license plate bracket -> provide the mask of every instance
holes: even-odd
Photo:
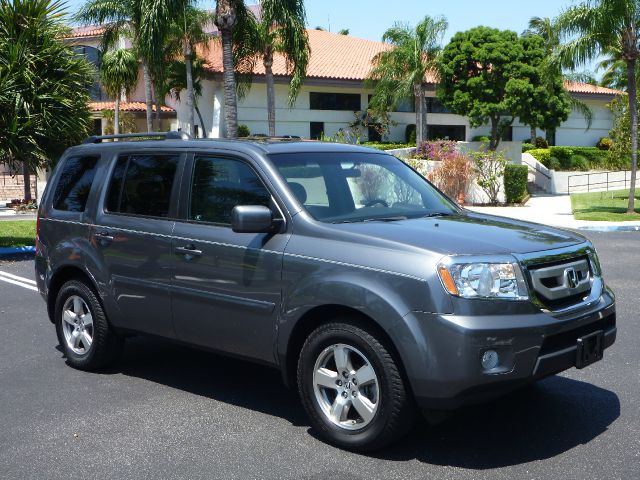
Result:
[[[602,360],[604,349],[604,332],[600,330],[582,337],[577,340],[577,350],[576,367],[580,369],[584,368],[598,361]]]

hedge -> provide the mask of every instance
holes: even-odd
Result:
[[[527,196],[527,191],[528,169],[526,165],[519,165],[509,164],[505,166],[504,177],[504,182],[506,202],[509,203],[520,203]]]
[[[372,148],[374,148],[381,150],[390,150],[395,149],[412,148],[417,146],[415,144],[405,143],[390,143],[370,142],[366,142],[361,145]]]
[[[612,156],[611,152],[593,147],[551,147],[548,149],[534,149],[527,152],[550,169],[566,171],[577,171],[586,169],[593,170],[620,170],[629,168],[629,162]],[[586,160],[586,168],[584,161],[578,158],[581,157]]]

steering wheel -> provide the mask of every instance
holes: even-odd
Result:
[[[387,208],[389,207],[389,203],[382,199],[373,199],[365,204],[364,207],[372,207],[375,205],[381,205]]]

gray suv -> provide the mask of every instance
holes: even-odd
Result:
[[[49,182],[39,212],[35,276],[69,365],[84,370],[100,369],[116,359],[128,335],[147,334],[273,366],[281,371],[284,382],[298,391],[313,427],[324,439],[344,448],[367,450],[379,448],[402,436],[412,425],[417,411],[450,410],[464,404],[483,400],[573,367],[582,368],[600,359],[616,337],[615,296],[604,283],[594,245],[577,233],[463,210],[403,162],[390,155],[362,147],[327,143],[265,139],[258,141],[194,140],[172,131],[153,140],[104,142],[111,137],[93,137],[64,153]]]

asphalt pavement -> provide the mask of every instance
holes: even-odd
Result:
[[[618,293],[618,342],[605,352],[604,360],[581,371],[573,369],[491,403],[464,409],[434,428],[421,421],[404,441],[375,455],[361,455],[334,448],[316,438],[295,395],[283,386],[278,371],[157,340],[138,337],[128,342],[122,360],[112,369],[99,373],[85,373],[66,366],[40,295],[32,289],[33,261],[29,256],[0,262],[0,479],[340,479],[349,480],[390,479],[640,479],[640,233],[589,233],[599,251],[607,283]]]

